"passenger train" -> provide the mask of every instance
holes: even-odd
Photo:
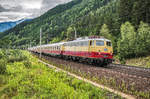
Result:
[[[113,59],[113,50],[111,41],[103,37],[83,37],[72,41],[56,43],[52,44],[43,45],[30,48],[28,49],[32,52],[46,54],[53,56],[61,57],[67,59],[65,58],[77,61],[83,61],[87,62],[91,64],[94,63],[99,64],[99,66],[105,65],[111,63],[112,63]]]

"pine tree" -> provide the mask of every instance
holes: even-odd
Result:
[[[138,33],[136,33],[134,28],[131,24],[130,22],[126,22],[125,24],[122,24],[121,29],[121,40],[118,41],[118,50],[119,56],[122,58],[120,59],[125,58],[130,58],[135,56],[135,52],[137,37],[136,38],[137,34]]]
[[[119,8],[119,15],[123,24],[125,22],[127,21],[130,21],[131,23],[131,18],[132,14],[131,9],[132,11],[133,4],[135,0],[120,0],[120,4],[118,10]]]
[[[141,22],[139,27],[138,30],[138,38],[137,53],[141,56],[142,54],[142,56],[146,54],[149,54],[150,48],[150,26],[148,24]]]
[[[73,40],[74,38],[74,29],[70,26],[69,28],[68,26],[67,33],[67,40]]]
[[[133,15],[132,16],[132,23],[136,24],[134,25],[139,25],[140,23],[140,21],[142,21],[146,23],[150,23],[150,19],[149,21],[150,17],[150,13],[149,15],[150,11],[150,0],[136,0],[134,3],[132,11]]]
[[[102,24],[104,25],[102,26],[100,31],[100,35],[103,36],[108,39],[111,39],[111,35],[107,25],[106,24]]]

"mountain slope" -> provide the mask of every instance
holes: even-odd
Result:
[[[16,26],[15,28],[11,29],[0,35],[0,37],[4,39],[8,39],[12,42],[9,43],[12,45],[26,45],[30,43],[30,40],[35,42],[32,42],[32,45],[34,45],[38,44],[39,40],[39,30],[41,26],[43,30],[43,43],[46,43],[55,39],[58,38],[56,41],[59,41],[65,37],[62,32],[67,30],[68,26],[69,26],[76,23],[76,22],[90,13],[90,12],[95,11],[99,8],[100,8],[107,5],[108,3],[112,1],[117,1],[115,0],[101,0],[103,1],[95,0],[73,0],[73,1],[66,4],[60,5],[52,9],[40,17],[33,20],[27,23],[25,22]]]

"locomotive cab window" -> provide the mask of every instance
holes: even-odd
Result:
[[[107,42],[109,41],[106,42],[107,46],[112,46],[111,42]]]
[[[96,42],[96,46],[104,46],[104,41],[97,40]]]

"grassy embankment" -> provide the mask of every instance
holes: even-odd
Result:
[[[24,99],[31,98],[35,99],[40,98],[47,98],[68,99],[88,99],[88,98],[92,99],[94,98],[99,99],[103,99],[117,96],[112,94],[111,94],[105,90],[100,89],[93,86],[89,84],[71,77],[64,73],[55,71],[54,69],[51,69],[40,63],[39,63],[37,59],[31,56],[28,52],[17,50],[11,50],[7,51],[1,50],[0,53],[0,98],[3,99],[3,98],[7,99],[11,98],[16,99]]]

